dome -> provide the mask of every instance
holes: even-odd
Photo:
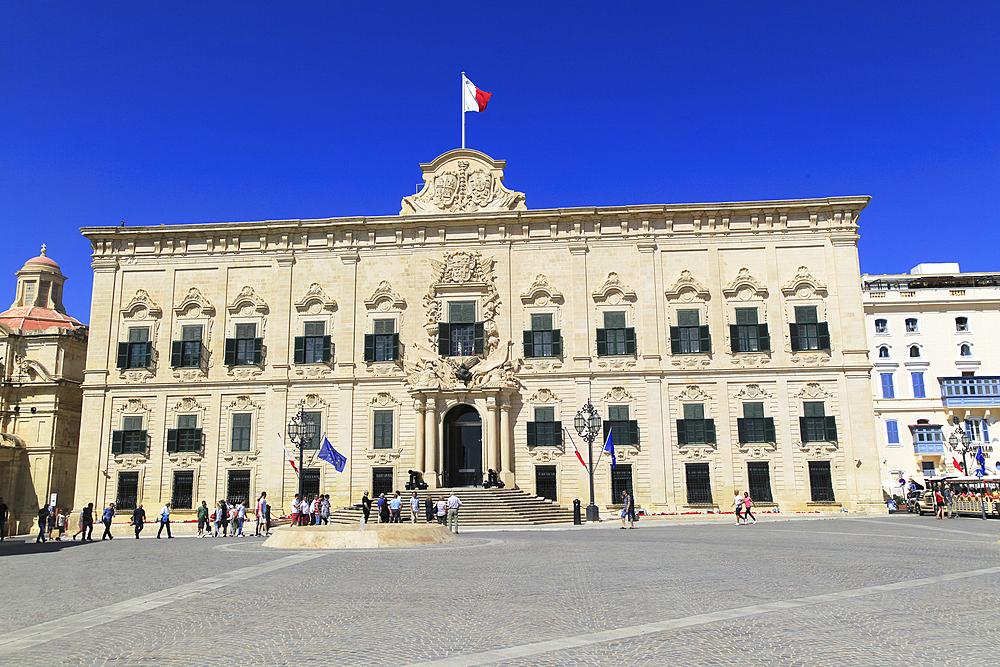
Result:
[[[51,309],[34,306],[27,307],[23,306],[11,308],[0,314],[0,323],[12,328],[27,331],[37,331],[44,330],[54,327],[69,329],[85,326],[70,316]]]
[[[41,248],[41,252],[39,256],[27,260],[21,270],[23,271],[27,269],[37,269],[42,267],[46,267],[53,270],[57,273],[62,273],[59,266],[53,259],[46,257],[46,246],[44,243]]]

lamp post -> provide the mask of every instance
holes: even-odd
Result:
[[[584,406],[576,415],[574,419],[574,427],[582,439],[587,443],[588,455],[588,469],[590,485],[590,502],[586,509],[587,522],[599,522],[599,510],[595,503],[594,483],[593,444],[602,426],[602,419],[588,397]]]
[[[961,453],[962,457],[963,475],[968,475],[966,455],[971,451],[971,438],[968,433],[956,427],[955,432],[952,433],[948,441],[953,451]],[[959,431],[962,434],[959,436]]]
[[[304,406],[300,405],[298,411],[290,421],[287,426],[287,433],[289,438],[293,444],[298,446],[299,450],[299,481],[298,490],[300,499],[303,498],[303,479],[304,445],[315,437],[317,430],[317,425],[304,413]]]

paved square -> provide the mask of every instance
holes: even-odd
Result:
[[[609,525],[598,528],[465,533],[460,545],[377,551],[275,551],[255,539],[120,539],[83,545],[72,541],[42,552],[32,544],[0,548],[4,596],[0,617],[0,663],[15,665],[148,665],[152,664],[235,665],[516,665],[992,665],[1000,637],[1000,522],[964,518],[946,522],[906,515],[767,521],[746,528],[723,523],[640,522],[638,529],[624,532]]]

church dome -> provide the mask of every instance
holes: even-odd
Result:
[[[62,289],[65,279],[58,264],[46,255],[46,248],[43,244],[40,256],[29,259],[17,273],[18,280],[15,300],[9,309],[0,314],[0,322],[10,328],[28,331],[38,331],[54,328],[74,329],[85,325],[66,314],[62,302]]]

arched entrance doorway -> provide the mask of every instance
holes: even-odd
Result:
[[[481,484],[483,477],[483,442],[481,417],[476,409],[468,405],[459,405],[449,410],[444,420],[444,429],[442,482],[444,487],[475,486]]]

